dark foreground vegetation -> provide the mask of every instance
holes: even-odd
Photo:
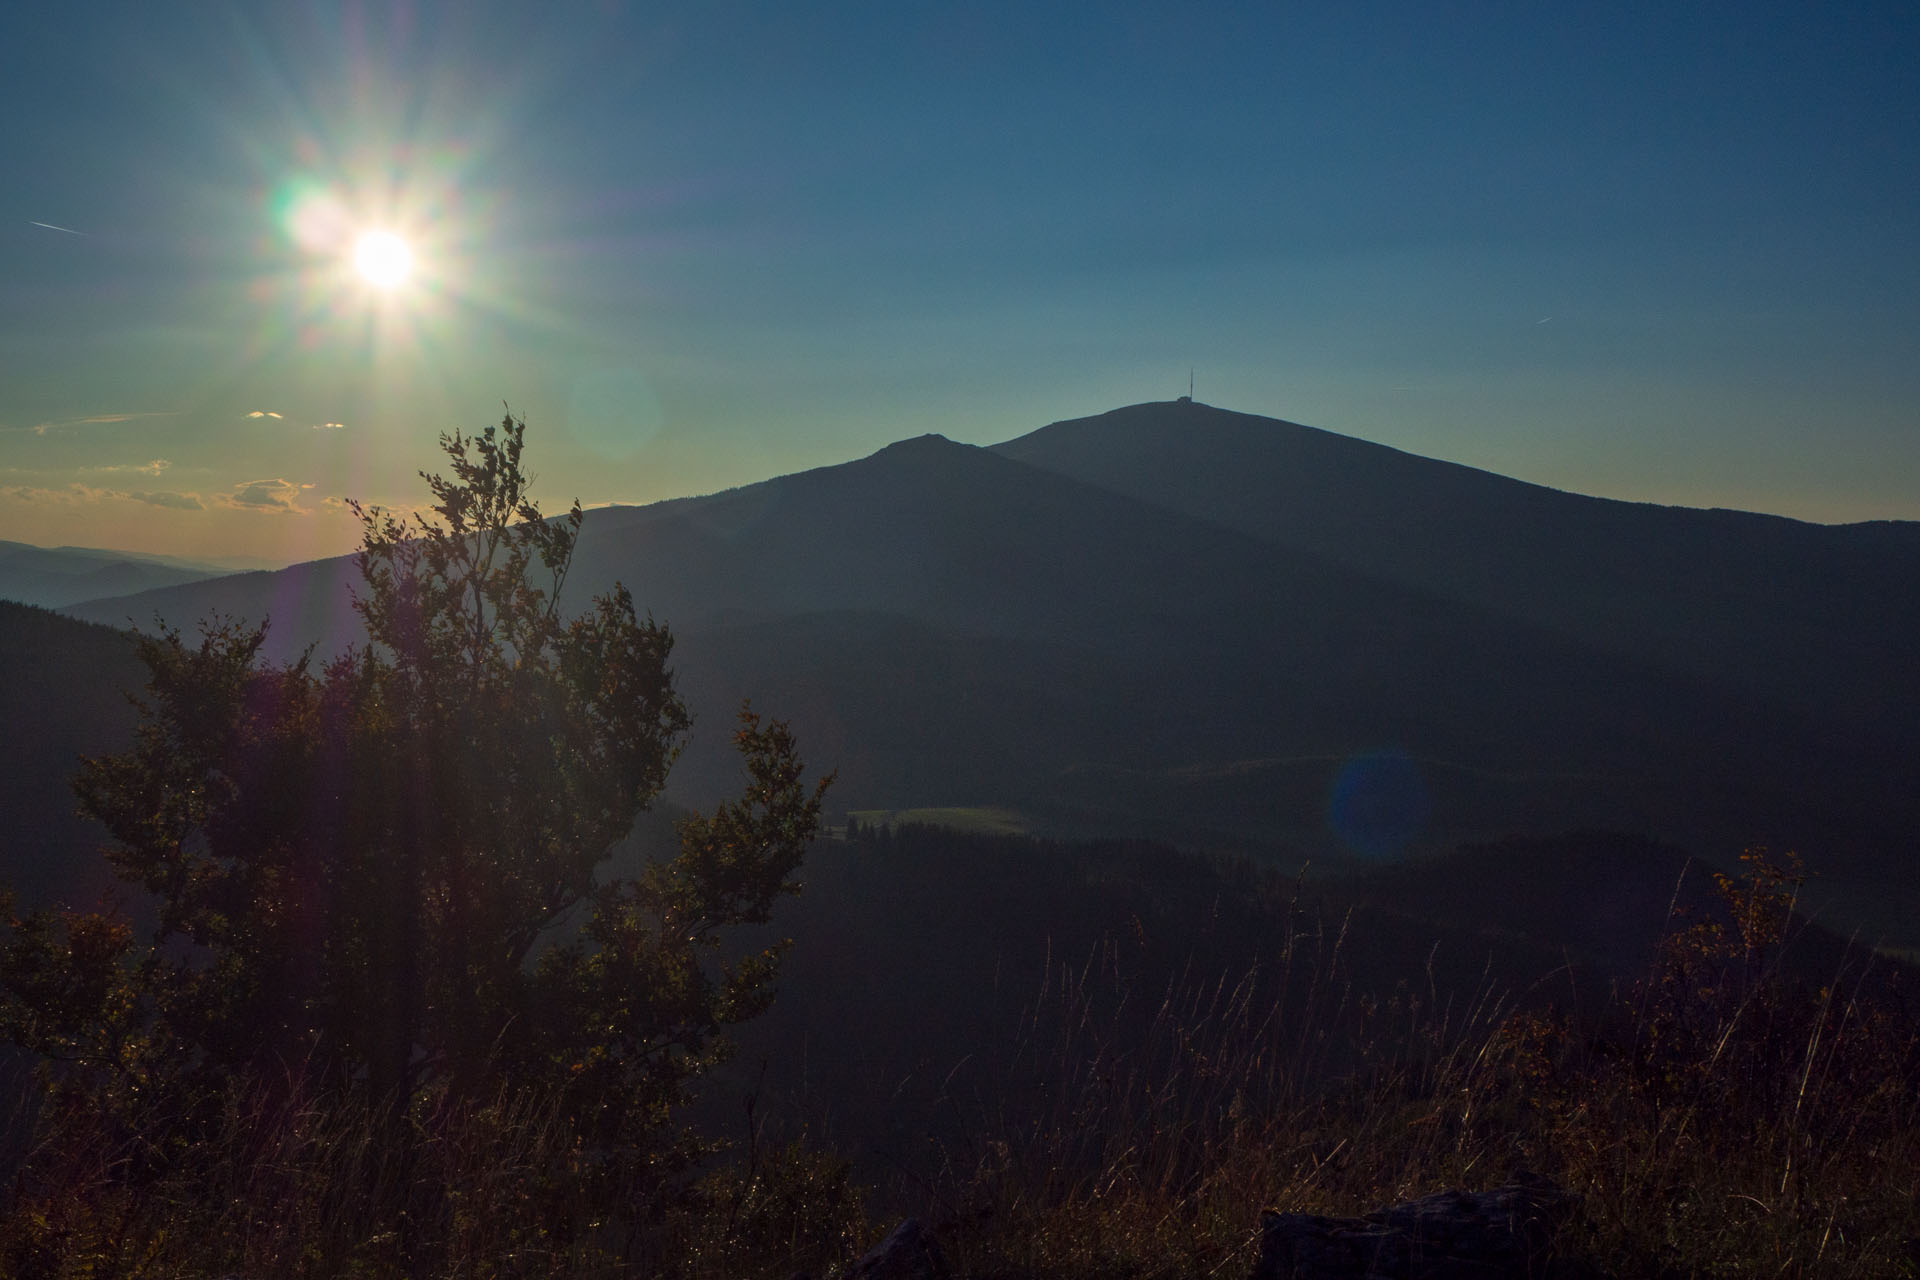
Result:
[[[1614,1275],[1907,1275],[1920,1228],[1920,1030],[1905,969],[1824,935],[1795,914],[1799,862],[1755,852],[1739,876],[1693,875],[1662,898],[1628,882],[1667,855],[1629,840],[1493,846],[1332,886],[1146,844],[1069,845],[911,829],[816,840],[825,783],[809,785],[786,727],[742,716],[743,795],[672,824],[648,813],[687,724],[666,664],[671,639],[617,591],[569,620],[556,609],[580,515],[545,522],[525,498],[517,422],[448,444],[454,479],[431,478],[440,526],[368,517],[361,608],[369,645],[321,668],[261,661],[259,632],[215,623],[197,645],[168,630],[140,642],[150,690],[132,750],[90,760],[76,787],[84,810],[109,831],[127,909],[8,911],[0,956],[0,1033],[40,1064],[11,1130],[0,1273],[17,1276],[826,1276],[840,1274],[904,1214],[928,1224],[956,1275],[987,1277],[1244,1277],[1254,1268],[1261,1208],[1352,1215],[1449,1187],[1487,1188],[1528,1170],[1581,1198],[1560,1252]],[[808,896],[780,913],[807,856]]]
[[[1123,933],[1072,964],[1056,962],[989,1044],[995,1081],[958,1063],[921,1099],[922,1150],[888,1154],[863,1139],[843,1148],[829,1114],[761,1094],[725,1140],[641,1144],[690,1161],[612,1160],[561,1090],[502,1079],[476,1092],[424,1089],[400,1109],[374,1107],[358,1092],[321,1093],[295,1071],[231,1076],[193,1117],[160,1103],[110,1112],[54,1097],[35,1119],[34,1142],[12,1184],[0,1257],[11,1275],[486,1276],[823,1276],[845,1269],[903,1213],[930,1223],[958,1275],[1015,1277],[1244,1276],[1252,1269],[1261,1207],[1350,1215],[1449,1186],[1489,1187],[1525,1167],[1582,1195],[1581,1212],[1559,1247],[1617,1275],[1909,1275],[1920,1222],[1920,1041],[1904,973],[1858,956],[1818,982],[1795,975],[1792,865],[1755,858],[1746,876],[1719,885],[1720,911],[1675,923],[1640,978],[1574,1011],[1571,999],[1488,985],[1450,998],[1419,969],[1384,991],[1354,980],[1384,916],[1327,916],[1275,879],[1245,877],[1282,921],[1271,955],[1230,980],[1208,965],[1171,980]],[[1066,874],[1090,892],[1117,864],[1094,858]],[[898,1030],[870,1021],[823,1033],[884,1039]],[[911,858],[912,831],[877,850]],[[881,1100],[840,1097],[852,1116]]]

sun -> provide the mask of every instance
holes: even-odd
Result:
[[[414,254],[404,239],[390,231],[374,230],[362,233],[354,243],[352,257],[354,267],[363,279],[377,288],[390,291],[405,282],[414,268]]]

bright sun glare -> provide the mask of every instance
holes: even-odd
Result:
[[[354,266],[362,277],[374,286],[384,289],[392,289],[403,283],[411,272],[414,262],[412,250],[403,239],[389,231],[371,231],[363,234],[356,240],[353,252]]]

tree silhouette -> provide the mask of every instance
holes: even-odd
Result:
[[[370,641],[316,670],[311,656],[280,666],[259,659],[265,629],[210,622],[196,644],[167,628],[138,641],[150,677],[135,744],[126,753],[86,761],[76,786],[83,810],[107,827],[115,873],[152,897],[156,924],[143,939],[120,913],[38,913],[15,920],[0,956],[0,1033],[52,1060],[62,1088],[100,1105],[205,1095],[227,1081],[297,1073],[312,1086],[402,1102],[429,1088],[469,1095],[502,1079],[555,1090],[608,1141],[630,1141],[663,1122],[691,1079],[725,1056],[721,1030],[765,1007],[780,949],[728,959],[719,945],[728,926],[765,922],[815,833],[827,779],[808,787],[791,732],[744,709],[736,738],[749,780],[742,799],[680,824],[680,852],[627,881],[595,874],[660,790],[690,719],[672,687],[669,631],[637,613],[623,587],[570,618],[557,607],[583,519],[580,507],[549,521],[527,495],[523,423],[509,415],[477,436],[442,436],[452,476],[426,475],[437,520],[364,508],[358,609]]]

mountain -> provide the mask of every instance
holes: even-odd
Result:
[[[151,554],[77,547],[44,548],[19,542],[0,541],[0,599],[51,608],[207,579],[232,572],[231,568]]]
[[[1310,552],[1362,572],[1476,604],[1702,680],[1730,684],[1911,745],[1920,695],[1920,664],[1912,661],[1911,637],[1920,632],[1920,523],[1883,521],[1830,527],[1748,512],[1655,506],[1576,495],[1293,423],[1183,401],[1132,406],[1093,417],[1059,422],[993,448],[1002,455],[1251,534],[1286,549]]]
[[[1829,886],[1883,933],[1909,919],[1900,879],[1920,823],[1899,744],[1912,729],[1911,675],[1886,661],[1905,599],[1886,576],[1901,566],[1907,527],[1836,531],[1736,513],[1678,511],[1577,497],[1267,419],[1184,404],[1144,406],[1050,428],[991,450],[920,436],[861,459],[700,498],[589,512],[567,589],[576,604],[618,580],[679,635],[678,680],[701,722],[672,782],[677,798],[703,804],[736,785],[725,730],[741,695],[793,721],[811,761],[841,768],[835,802],[850,809],[1006,804],[1044,830],[1153,836],[1321,860],[1441,850],[1464,841],[1607,827],[1670,840],[1724,862],[1750,842],[1800,846],[1835,874]],[[181,626],[215,611],[273,620],[270,650],[288,658],[313,643],[328,653],[356,638],[350,557],[76,606],[75,615],[109,622],[158,614]]]

